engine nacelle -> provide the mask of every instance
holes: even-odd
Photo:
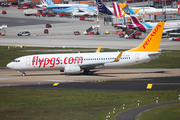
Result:
[[[75,65],[73,66],[66,66],[64,70],[64,73],[67,74],[76,74],[81,72],[81,68],[79,66]]]

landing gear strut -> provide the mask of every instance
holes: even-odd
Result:
[[[22,74],[22,76],[26,76],[26,73],[23,71],[18,71],[16,72],[21,72]]]
[[[26,74],[24,73],[22,73],[22,76],[26,76]]]
[[[93,73],[87,69],[85,69],[84,72],[85,75],[91,75]]]

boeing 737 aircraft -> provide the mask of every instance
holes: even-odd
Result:
[[[23,73],[23,76],[26,76],[25,71],[32,71],[57,70],[64,71],[65,74],[75,74],[84,71],[84,74],[91,74],[93,73],[89,70],[95,69],[102,68],[100,69],[107,68],[117,68],[124,67],[151,61],[151,60],[159,57],[161,53],[162,52],[159,52],[160,41],[161,43],[162,32],[164,28],[164,22],[159,22],[157,25],[145,39],[140,46],[137,47],[123,52],[99,52],[100,48],[95,52],[97,53],[80,53],[58,54],[49,54],[29,55],[17,58],[14,61],[7,64],[7,67]]]
[[[87,6],[89,7],[79,6],[65,7],[61,7],[54,4],[52,0],[46,0],[47,6],[47,10],[53,11],[56,12],[62,12],[71,13],[79,11],[84,12],[82,11],[91,12],[97,11],[97,8],[95,7]]]

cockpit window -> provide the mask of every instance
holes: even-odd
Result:
[[[12,62],[20,62],[20,60],[15,60]]]

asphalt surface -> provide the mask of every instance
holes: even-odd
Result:
[[[117,120],[136,120],[136,116],[142,112],[147,110],[150,109],[157,107],[159,107],[169,105],[180,103],[180,101],[176,101],[172,102],[168,102],[155,104],[146,106],[139,107],[132,109],[126,111],[121,113],[121,115],[120,113],[116,119]]]
[[[27,25],[25,26],[32,25],[47,24],[48,23],[70,23],[67,21],[60,21],[46,20],[37,20],[39,19],[36,20],[32,19],[29,15],[29,18],[13,18],[13,19],[9,17],[1,17],[0,24],[0,25],[5,24],[9,25],[7,26],[9,27],[22,26]]]
[[[52,84],[42,84],[30,85],[12,86],[1,86],[4,88],[21,88],[40,89],[51,89],[70,90],[91,90],[110,91],[134,91],[153,90],[165,90],[180,89],[180,77],[164,77],[160,78],[142,78],[136,79],[118,80],[110,80],[108,81],[100,80],[88,82],[83,81],[79,82],[68,82],[62,83],[58,81],[53,81],[55,82]],[[152,85],[151,89],[147,89],[147,85],[149,84],[153,84]],[[54,86],[54,83],[57,83],[59,84]]]

